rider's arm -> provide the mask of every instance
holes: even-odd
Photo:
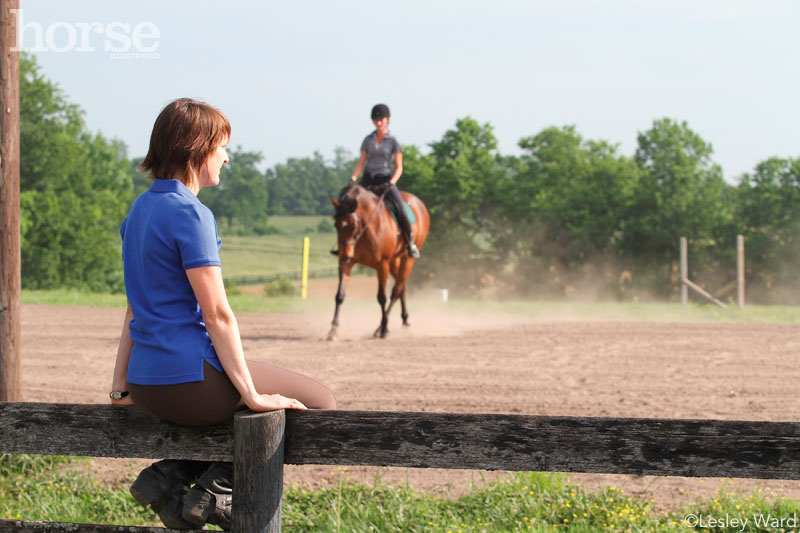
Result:
[[[395,155],[395,170],[390,182],[395,185],[400,178],[402,174],[403,170],[403,156],[402,152],[397,152]]]
[[[366,159],[366,151],[362,151],[358,162],[351,176],[351,181],[356,181],[361,174],[362,170],[363,170]]]
[[[242,397],[242,402],[253,411],[266,411],[289,408],[294,409],[304,409],[303,404],[297,400],[277,395],[261,394],[257,391],[245,359],[237,321],[229,305],[223,284],[220,266],[202,266],[186,269],[186,273],[201,309],[204,322],[218,357],[229,379]]]

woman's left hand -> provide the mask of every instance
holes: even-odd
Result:
[[[114,405],[122,406],[126,406],[135,405],[132,399],[129,395],[122,398],[119,400],[113,400],[112,398],[111,403]]]

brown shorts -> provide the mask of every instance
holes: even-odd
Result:
[[[206,362],[204,366],[204,381],[165,385],[146,385],[128,384],[133,402],[146,413],[154,417],[189,426],[209,425],[231,420],[237,410],[245,408],[241,401],[241,397],[225,373],[218,370]],[[285,369],[265,363],[246,361],[256,387],[260,394],[278,394],[300,400],[307,408],[322,409],[336,409],[336,401],[332,392],[327,386],[313,378]]]

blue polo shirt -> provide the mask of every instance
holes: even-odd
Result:
[[[222,372],[222,367],[207,333],[200,308],[186,274],[185,269],[203,266],[220,266],[219,249],[221,244],[212,212],[179,180],[157,180],[136,200],[121,228],[125,284],[134,318],[130,323],[130,334],[134,344],[129,362],[127,378],[130,383],[145,385],[165,385],[204,380],[203,367],[204,360]]]

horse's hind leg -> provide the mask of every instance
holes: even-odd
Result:
[[[386,311],[387,321],[392,309],[392,308],[400,296],[401,292],[398,288],[397,280],[395,280],[395,284],[393,288],[389,304]]]
[[[413,266],[413,259],[405,259],[395,277],[395,286],[393,290],[392,303],[399,298],[401,303],[401,315],[404,326],[409,326],[408,319],[409,315],[407,310],[406,297],[406,282]]]
[[[393,306],[398,299],[400,300],[401,304],[401,315],[403,322],[403,326],[409,326],[408,319],[408,314],[406,306],[406,300],[405,296],[406,294],[404,285],[399,289],[397,284],[395,284],[392,293],[389,305],[386,312],[387,318],[390,313]]]

